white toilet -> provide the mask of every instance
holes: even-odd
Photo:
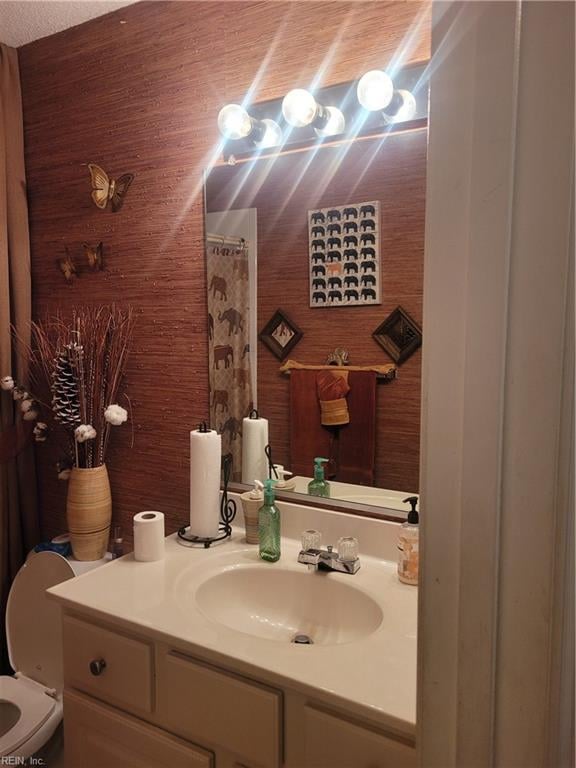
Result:
[[[59,605],[45,595],[47,589],[106,561],[83,564],[69,560],[56,553],[47,551],[31,554],[14,579],[7,602],[6,627],[10,663],[16,672],[14,677],[0,676],[0,762],[7,757],[29,758],[46,745],[62,720],[63,663],[62,658],[61,618]]]

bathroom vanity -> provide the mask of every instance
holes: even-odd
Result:
[[[305,508],[282,504],[287,536],[282,539],[282,558],[275,564],[259,562],[257,547],[247,545],[238,529],[227,543],[206,550],[181,547],[173,536],[166,538],[166,560],[153,563],[136,563],[131,554],[49,591],[62,605],[65,688],[64,709],[66,761],[69,768],[113,766],[190,766],[224,768],[400,768],[415,766],[416,634],[416,589],[398,583],[393,562],[397,527],[394,523],[349,517],[319,510],[307,511],[328,542],[334,534],[351,532],[360,539],[362,566],[356,575],[313,572],[297,562],[299,543],[295,536]],[[294,644],[292,640],[298,632],[310,635],[313,645]]]

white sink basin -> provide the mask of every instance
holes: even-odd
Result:
[[[304,570],[300,572],[268,566],[242,566],[223,571],[203,582],[196,590],[195,597],[198,608],[209,618],[234,630],[261,638],[286,643],[291,642],[296,634],[308,635],[314,644],[327,645],[350,643],[376,631],[382,622],[383,614],[380,607],[371,597],[350,583],[354,577],[346,575],[328,575]]]

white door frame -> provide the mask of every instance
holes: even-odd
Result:
[[[560,700],[573,706],[573,693],[561,686],[574,667],[570,649],[574,583],[567,578],[573,556],[573,433],[573,363],[574,329],[569,301],[574,292],[571,245],[574,124],[574,6],[570,2],[434,2],[425,255],[421,507],[422,549],[419,627],[418,746],[422,768],[559,767],[561,734],[554,730]],[[565,668],[559,675],[559,652]]]

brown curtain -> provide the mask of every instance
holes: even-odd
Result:
[[[17,54],[15,50],[0,44],[0,377],[11,375],[20,383],[27,384],[27,361],[17,354],[11,335],[11,324],[15,327],[19,336],[28,342],[31,316],[31,288],[28,219],[26,195],[21,97]],[[36,544],[39,538],[33,447],[28,443],[16,458],[0,465],[0,665],[2,673],[8,671],[7,651],[4,633],[4,612],[11,583],[23,561],[26,552]],[[15,409],[10,392],[0,392],[0,431],[7,432],[20,417]]]
[[[242,419],[249,414],[252,404],[252,394],[249,340],[249,264],[248,251],[249,245],[245,240],[239,247],[216,244],[208,240],[207,247],[207,268],[209,325],[210,405],[210,423],[222,436],[222,454],[232,456],[232,480],[241,481]]]

